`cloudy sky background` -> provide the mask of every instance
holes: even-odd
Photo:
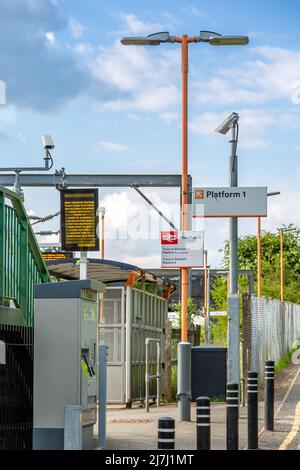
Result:
[[[251,43],[246,47],[213,47],[206,44],[195,44],[190,46],[189,167],[194,186],[226,186],[228,182],[228,157],[230,149],[227,136],[216,135],[214,129],[228,113],[235,111],[240,114],[239,171],[239,184],[245,186],[268,186],[269,191],[281,191],[281,196],[269,198],[269,217],[263,221],[263,228],[274,230],[282,224],[299,223],[300,133],[300,45],[299,26],[300,4],[294,0],[255,0],[247,4],[239,0],[189,1],[171,0],[147,2],[116,0],[109,2],[89,0],[0,0],[0,79],[5,81],[7,89],[7,104],[0,107],[0,166],[40,165],[42,156],[41,134],[50,133],[57,145],[53,153],[56,170],[64,166],[69,173],[180,173],[181,151],[180,116],[180,46],[168,44],[153,48],[121,46],[119,40],[124,35],[138,35],[167,30],[172,34],[198,34],[201,29],[212,30],[225,34],[249,34]],[[149,267],[158,267],[160,263],[159,229],[167,228],[134,190],[100,190],[100,200],[107,210],[106,257]],[[28,210],[41,216],[59,209],[59,193],[54,189],[25,189],[25,204]],[[228,220],[206,220],[204,228],[210,263],[217,265],[222,261],[218,252],[228,237]],[[177,190],[145,189],[145,193],[165,212],[177,222],[179,194]],[[239,222],[240,234],[256,233],[256,220],[246,219]],[[50,223],[36,226],[44,230],[50,228],[58,230],[58,219]],[[124,230],[130,221],[130,240],[124,240]],[[121,240],[112,239],[119,230]],[[146,241],[148,230],[153,239]]]

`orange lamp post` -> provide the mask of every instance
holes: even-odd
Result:
[[[136,37],[126,37],[120,40],[122,44],[128,46],[134,45],[141,46],[157,46],[164,43],[177,43],[181,44],[181,61],[182,83],[182,172],[181,195],[181,231],[189,230],[189,217],[190,213],[188,187],[188,45],[192,43],[205,42],[211,45],[244,45],[248,44],[249,40],[247,36],[223,36],[217,33],[206,31],[201,31],[199,36],[187,36],[189,35],[176,36],[172,36],[167,32],[161,32],[152,34],[148,36]],[[190,421],[190,345],[188,345],[188,317],[187,313],[188,295],[188,267],[182,267],[181,272],[181,340],[178,349],[178,382],[179,410],[179,419]]]

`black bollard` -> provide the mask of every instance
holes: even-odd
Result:
[[[197,436],[197,450],[210,450],[210,419],[210,399],[207,397],[199,397],[196,401],[196,420],[197,432],[196,430]]]
[[[234,383],[228,383],[227,386],[226,407],[227,429],[227,450],[238,450],[239,446],[239,393],[239,388],[238,384]]]
[[[257,372],[249,372],[248,375],[248,449],[258,449],[258,376]]]
[[[274,377],[275,365],[274,361],[268,360],[265,364],[265,429],[270,431],[274,431]]]
[[[174,418],[168,417],[163,417],[158,419],[158,449],[175,449],[175,422]]]

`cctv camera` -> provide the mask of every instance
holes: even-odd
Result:
[[[50,135],[44,135],[42,136],[42,140],[44,148],[45,149],[52,149],[54,148],[54,144],[52,139]]]
[[[229,130],[239,119],[239,114],[234,112],[232,112],[215,130],[215,131],[222,134],[226,134]]]

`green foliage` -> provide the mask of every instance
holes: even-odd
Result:
[[[223,316],[225,317],[220,317],[215,321],[212,323],[211,328],[212,343],[215,345],[226,347],[227,345],[227,316]]]
[[[300,229],[292,225],[280,227],[277,233],[262,231],[261,238],[261,259],[262,281],[262,296],[280,299],[280,241],[279,230],[282,229],[296,229],[293,231],[284,232],[284,268],[285,300],[300,304],[300,291],[299,287],[300,275]],[[238,255],[239,269],[246,269],[253,270],[256,278],[257,268],[257,237],[252,235],[239,238],[238,247]],[[220,250],[223,254],[223,262],[225,267],[228,268],[229,262],[229,244],[227,240],[224,248]],[[219,298],[222,291],[219,284],[215,296]],[[244,289],[243,282],[240,277],[238,285]]]
[[[197,305],[193,302],[192,298],[188,298],[187,311],[188,318],[188,322],[192,323],[194,318],[197,314]],[[178,316],[178,321],[180,328],[181,326],[181,316],[182,318],[181,311],[181,302],[179,302],[171,305],[171,307],[172,311],[176,312]]]
[[[221,276],[217,276],[219,277],[216,277],[212,285],[211,290],[211,298],[215,307],[219,310],[223,311],[227,310],[227,277]]]

